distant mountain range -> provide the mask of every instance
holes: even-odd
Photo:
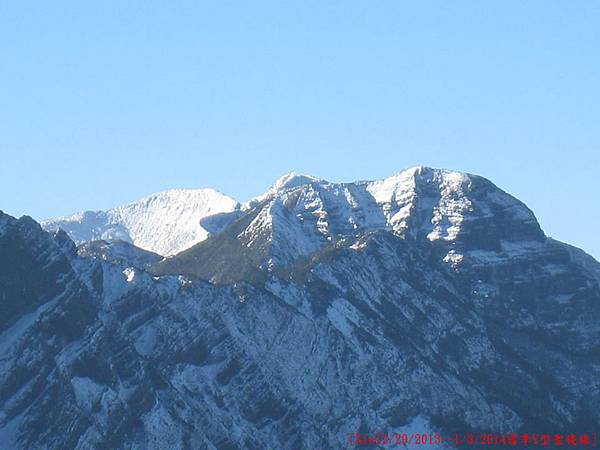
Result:
[[[429,434],[454,438],[437,445],[407,448],[456,448],[454,437],[468,433],[591,434],[600,428],[600,264],[581,250],[546,237],[532,212],[521,202],[480,176],[416,166],[384,180],[335,183],[293,173],[280,178],[265,194],[243,204],[212,190],[172,190],[121,207],[44,221],[41,226],[27,216],[17,219],[0,212],[0,448],[45,449],[133,448],[138,449],[348,449],[352,434]],[[462,442],[457,448],[490,448]]]

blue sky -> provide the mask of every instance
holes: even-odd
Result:
[[[390,1],[348,2],[328,1],[220,2],[180,1],[32,2],[24,1],[0,2],[0,209],[14,215],[28,214],[37,219],[88,209],[104,209],[171,187],[213,187],[242,201],[259,194],[283,173],[294,170],[337,181],[386,177],[416,163],[482,174],[532,207],[547,234],[579,246],[600,258],[599,208],[600,130],[600,3],[596,1]]]

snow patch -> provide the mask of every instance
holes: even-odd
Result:
[[[129,283],[133,282],[136,274],[135,269],[132,267],[128,267],[124,269],[122,273],[124,274],[128,283]]]
[[[71,382],[78,406],[88,413],[92,411],[99,402],[105,389],[103,386],[99,385],[91,379],[86,377],[72,377]]]
[[[360,318],[360,314],[353,305],[343,299],[339,298],[334,300],[327,310],[327,315],[330,323],[346,337],[350,337],[351,336],[354,325],[358,325]]]

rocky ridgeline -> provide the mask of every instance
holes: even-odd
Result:
[[[481,177],[419,167],[377,182],[335,183],[293,174],[280,179],[265,195],[245,204],[198,219],[213,231],[203,240],[169,259],[112,239],[75,246],[65,232],[47,233],[34,220],[0,214],[0,443],[7,448],[78,448],[335,449],[347,447],[350,433],[511,433],[581,433],[597,430],[600,423],[600,276],[600,265],[582,252],[546,237],[528,207]]]

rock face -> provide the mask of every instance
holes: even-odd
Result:
[[[207,238],[210,230],[200,224],[204,218],[218,214],[234,211],[238,206],[236,201],[212,189],[174,189],[149,196],[133,203],[104,211],[87,211],[70,216],[51,219],[42,222],[42,226],[49,231],[63,229],[78,244],[95,240],[119,240],[132,243],[141,248],[164,256],[173,255]]]
[[[32,219],[0,216],[0,448],[71,448],[346,449],[350,433],[531,433],[592,432],[600,426],[600,265],[581,251],[545,237],[531,210],[481,177],[417,167],[383,181],[334,184],[304,176],[287,175],[267,193],[218,219],[219,229],[206,240],[166,261],[113,243],[88,244],[77,249],[65,233],[47,234]]]
[[[155,253],[144,250],[127,242],[118,240],[107,241],[101,240],[86,242],[78,246],[78,254],[85,258],[96,258],[115,263],[130,265],[138,268],[145,269],[161,261],[163,257]]]
[[[413,244],[442,254],[446,260],[456,264],[466,256],[494,258],[507,252],[517,253],[542,244],[546,240],[532,212],[522,203],[499,189],[483,177],[421,167],[414,167],[382,181],[347,183],[331,183],[302,175],[292,174],[283,177],[264,195],[244,206],[245,214],[216,237],[163,262],[156,270],[161,273],[186,273],[217,280],[234,281],[245,278],[252,272],[289,267],[326,248],[341,238],[356,237],[377,231],[389,233]],[[235,256],[243,253],[244,259]]]

